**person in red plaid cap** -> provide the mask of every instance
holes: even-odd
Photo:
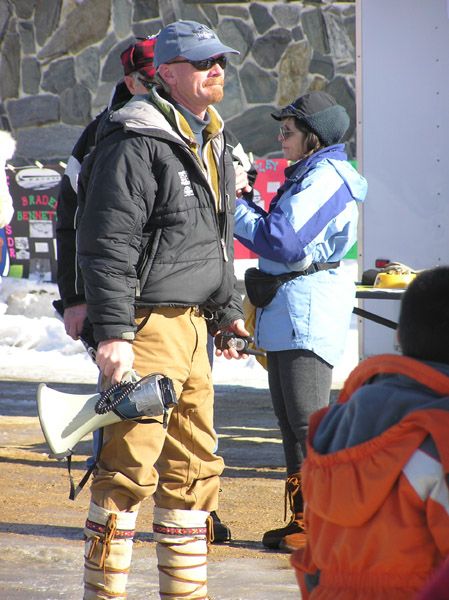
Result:
[[[124,78],[117,83],[108,106],[87,125],[75,145],[62,178],[58,199],[56,232],[58,265],[57,270],[57,282],[61,298],[65,331],[72,339],[77,340],[82,332],[87,314],[82,277],[76,265],[75,218],[77,207],[77,196],[78,178],[83,160],[94,148],[98,125],[111,109],[116,109],[128,102],[134,95],[146,94],[153,81],[155,70],[153,61],[156,36],[144,38],[138,38],[137,42],[129,46],[120,56],[124,72]]]

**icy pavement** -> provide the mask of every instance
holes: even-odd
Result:
[[[74,503],[68,500],[68,480],[65,466],[47,458],[47,450],[36,415],[36,382],[0,381],[0,506],[2,510],[0,525],[0,600],[80,600],[82,596],[82,525],[85,519],[89,497],[85,490]],[[234,540],[229,544],[212,547],[209,559],[209,593],[214,600],[298,600],[300,596],[288,554],[264,550],[260,541],[262,532],[283,518],[283,457],[279,430],[275,426],[268,390],[237,386],[218,386],[216,390],[216,427],[219,438],[219,453],[223,456],[226,466],[222,481],[223,488],[220,515],[231,525]],[[139,516],[132,568],[128,589],[128,600],[158,599],[155,548],[151,533],[152,503],[144,502]],[[83,440],[76,449],[74,474],[77,482],[91,446],[91,440]],[[64,392],[93,393],[94,386],[66,384],[51,384]]]
[[[79,540],[56,540],[34,536],[24,532],[23,535],[0,533],[0,542],[2,549],[0,560],[0,592],[3,600],[82,600],[82,563],[83,543]],[[245,559],[227,559],[219,562],[209,561],[208,574],[209,594],[213,600],[298,600],[300,596],[293,572],[285,560],[274,558],[269,560]],[[159,599],[157,580],[157,567],[153,548],[149,549],[149,544],[140,544],[136,542],[133,554],[133,562],[128,584],[128,600]]]

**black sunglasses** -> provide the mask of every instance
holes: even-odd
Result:
[[[167,64],[190,63],[195,69],[201,71],[205,71],[211,69],[217,63],[222,69],[226,68],[228,60],[226,56],[218,56],[220,57],[211,58],[200,60],[194,61],[196,60],[183,60],[173,61]]]
[[[154,81],[149,80],[142,77],[137,77],[138,81],[147,89],[149,90],[154,84]]]

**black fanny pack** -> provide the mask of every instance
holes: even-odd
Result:
[[[284,283],[297,277],[310,275],[319,271],[332,269],[339,267],[340,262],[314,263],[304,271],[296,271],[278,275],[273,275],[263,272],[256,268],[251,268],[245,271],[245,285],[247,294],[250,301],[254,306],[261,308],[265,307],[271,302],[280,286]]]

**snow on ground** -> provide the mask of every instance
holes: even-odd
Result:
[[[75,342],[66,335],[62,321],[57,317],[51,302],[59,298],[56,284],[4,277],[0,279],[0,380],[10,379],[31,381],[96,383],[98,371],[80,341]],[[213,377],[216,384],[231,385],[240,385],[258,388],[268,388],[267,373],[253,356],[247,360],[229,361],[221,357],[214,359]],[[352,369],[356,366],[358,358],[358,345],[357,322],[354,316],[348,337],[345,353],[339,364],[334,368],[333,383],[334,387],[339,387]],[[355,261],[347,261],[343,268],[350,269],[356,279],[356,270]]]

